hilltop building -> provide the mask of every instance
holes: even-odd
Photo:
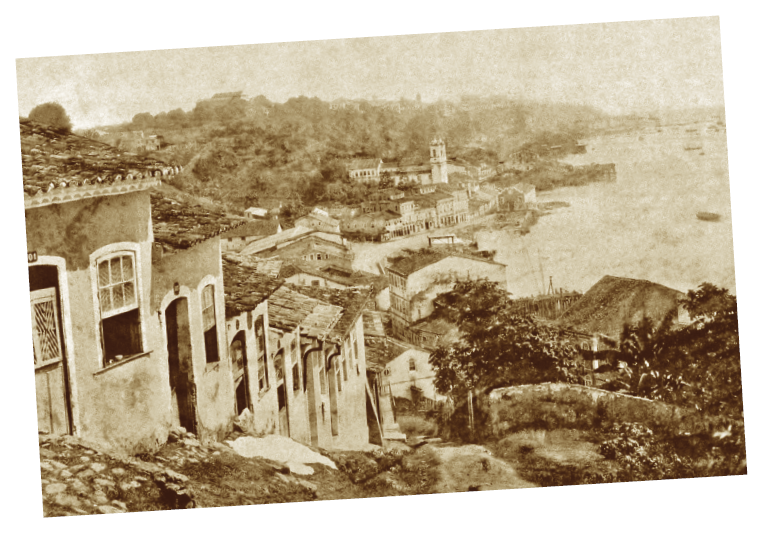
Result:
[[[443,183],[448,183],[448,166],[445,143],[440,139],[434,139],[430,144],[428,159],[422,158],[406,158],[396,161],[385,162],[378,158],[370,159],[355,159],[348,164],[350,178],[363,183],[378,182],[386,176],[396,187],[402,184],[414,184],[425,185]]]

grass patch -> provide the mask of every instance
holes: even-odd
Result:
[[[438,427],[435,422],[422,417],[408,414],[410,415],[400,415],[396,418],[401,432],[408,436],[436,436]]]

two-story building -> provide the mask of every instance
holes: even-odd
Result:
[[[410,328],[412,324],[429,316],[434,310],[432,302],[437,295],[452,290],[456,281],[460,280],[484,278],[498,283],[508,289],[507,266],[488,259],[477,253],[469,253],[462,247],[451,247],[439,246],[435,248],[426,248],[397,256],[387,258],[387,273],[390,285],[390,309],[393,334],[410,342],[415,340]]]

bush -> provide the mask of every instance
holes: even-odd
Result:
[[[64,108],[60,104],[53,102],[37,105],[30,113],[28,118],[34,121],[51,126],[51,127],[64,133],[71,133],[72,127],[71,121]]]

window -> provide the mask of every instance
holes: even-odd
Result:
[[[351,335],[352,345],[352,351],[353,361],[357,363],[359,350],[358,349],[358,342],[354,331]]]
[[[319,369],[320,388],[321,394],[326,394],[326,377],[325,370],[323,366],[322,365]]]
[[[312,286],[320,286],[320,280],[312,280]]]
[[[333,370],[335,374],[335,378],[337,385],[338,391],[341,392],[342,390],[342,381],[341,368],[337,366],[337,367],[333,368]]]
[[[263,391],[268,388],[267,363],[265,354],[262,354],[258,359],[258,377],[259,391]]]
[[[258,365],[258,380],[259,392],[267,389],[269,384],[267,368],[267,351],[263,316],[259,316],[255,323],[255,335],[257,355]]]
[[[97,263],[98,289],[98,298],[101,322],[100,322],[104,366],[116,361],[117,356],[134,355],[142,352],[141,328],[138,295],[135,272],[135,257],[133,253],[119,253],[101,260]]]
[[[410,359],[409,360],[409,371],[413,372],[416,371],[416,364],[414,359],[412,358]]]
[[[207,285],[202,292],[202,317],[206,357],[207,364],[219,361],[214,300],[214,285]]]
[[[299,365],[300,355],[297,349],[297,342],[296,338],[291,340],[290,347],[291,360],[294,362],[292,369],[293,390],[298,392],[301,388],[301,384]]]

